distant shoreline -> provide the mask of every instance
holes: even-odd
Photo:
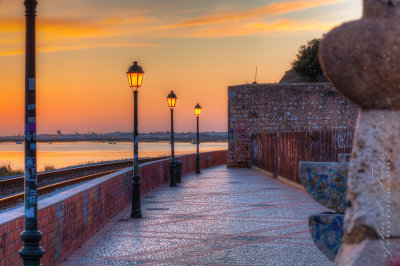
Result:
[[[87,134],[61,134],[57,135],[49,134],[40,134],[36,136],[36,142],[81,142],[85,141],[102,142],[133,142],[133,133],[127,132],[114,132],[112,133],[107,133],[99,134],[95,133]],[[160,142],[165,141],[169,142],[171,138],[170,132],[157,132],[153,133],[144,133],[139,135],[139,142]],[[204,143],[207,142],[228,142],[228,133],[222,132],[200,132],[200,141]],[[190,132],[184,133],[175,133],[175,141],[180,142],[187,142],[192,143],[196,141],[196,133]],[[17,135],[15,136],[0,136],[0,142],[15,142],[20,143],[24,141],[24,135]]]
[[[102,143],[111,142],[115,143],[126,142],[133,142],[133,140],[129,139],[77,139],[40,139],[36,141],[39,143],[45,143],[66,142],[98,142]],[[165,139],[149,140],[150,139],[140,140],[139,138],[139,142],[170,142],[169,138],[164,140]],[[200,144],[201,143],[220,142],[228,142],[228,139],[224,140],[219,139],[215,140],[201,140]],[[0,140],[0,143],[11,142],[22,142],[23,144],[23,139],[8,139],[6,140]],[[176,139],[175,137],[175,142],[181,142],[190,143],[192,142],[191,138],[190,140],[186,139]]]

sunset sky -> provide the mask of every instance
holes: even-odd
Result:
[[[177,132],[195,131],[194,107],[198,101],[204,109],[201,118],[201,131],[227,131],[227,86],[254,82],[255,67],[258,66],[258,83],[278,82],[293,60],[300,45],[315,37],[319,37],[333,27],[343,22],[359,18],[361,14],[361,0],[142,0],[38,0],[37,33],[37,91],[38,133],[54,133],[59,129],[65,133],[80,132],[91,132],[132,131],[132,119],[133,101],[125,72],[135,59],[145,71],[143,85],[139,92],[139,131],[144,132],[169,131],[169,113],[166,98],[170,90],[174,90],[178,97],[175,121]],[[24,134],[24,11],[23,0],[0,0],[0,135]]]

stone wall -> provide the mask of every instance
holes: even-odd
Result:
[[[57,265],[70,255],[73,251],[84,243],[112,217],[122,210],[130,201],[132,167],[117,172],[85,183],[51,197],[39,201],[39,229],[43,235],[41,246],[47,251],[41,261],[42,265]],[[22,207],[0,214],[0,266],[22,265],[18,250],[22,249],[21,233],[24,229],[24,211]],[[139,171],[141,179],[141,195],[170,181],[168,159],[141,164]],[[218,151],[200,154],[201,168],[206,168],[226,163],[227,151]],[[176,157],[183,162],[182,175],[195,171],[195,153]]]
[[[251,163],[251,135],[255,133],[298,131],[336,129],[354,129],[356,122],[358,111],[357,107],[334,90],[330,83],[311,84],[253,84],[234,86],[228,87],[228,116],[229,146],[228,159],[227,163],[229,167],[250,167]]]

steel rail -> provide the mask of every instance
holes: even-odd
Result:
[[[47,194],[48,193],[60,188],[72,185],[100,177],[109,174],[119,171],[126,168],[122,168],[120,169],[112,170],[80,177],[65,181],[53,184],[38,188],[38,191],[39,195]],[[14,195],[3,198],[0,199],[0,209],[5,209],[13,206],[18,203],[23,202],[25,193],[19,193]]]
[[[39,196],[45,194],[60,188],[86,181],[100,177],[126,168],[131,167],[132,160],[125,160],[123,161],[115,162],[85,166],[67,169],[58,170],[49,172],[39,173],[38,176],[38,181],[41,176],[45,178],[47,174],[51,174],[51,176],[59,174],[62,175],[68,174],[70,172],[75,172],[81,170],[97,168],[111,166],[121,164],[127,164],[127,166],[120,166],[121,168],[110,170],[104,171],[70,179],[52,184],[43,186],[38,189]],[[0,211],[14,206],[24,200],[24,194],[23,192],[0,198]],[[25,177],[21,177],[16,177],[9,179],[0,180],[0,188],[3,188],[9,186],[18,182],[23,182]],[[162,157],[141,159],[139,163],[143,163],[168,158],[166,157]]]
[[[48,185],[52,179],[62,178],[68,175],[73,175],[72,179],[73,178],[79,177],[79,172],[90,172],[88,174],[95,174],[96,170],[100,173],[110,169],[102,169],[105,168],[124,168],[132,166],[132,160],[122,160],[122,161],[103,163],[102,164],[88,165],[70,168],[38,173],[37,177],[39,185]],[[0,180],[0,189],[10,189],[19,190],[14,188],[16,186],[21,186],[20,190],[23,190],[24,178],[23,174],[19,176]],[[167,158],[168,157],[162,157],[152,158],[148,158],[140,159],[139,163],[143,163],[156,160]],[[12,192],[8,194],[13,194]]]
[[[52,175],[63,174],[67,172],[69,172],[83,170],[91,168],[102,167],[112,166],[118,164],[122,164],[126,163],[128,164],[132,162],[132,160],[125,160],[116,162],[101,163],[103,164],[85,165],[71,168],[55,170],[39,173],[38,174],[38,179],[41,177],[48,175]],[[21,176],[11,177],[13,178],[4,179],[0,180],[0,187],[4,185],[3,184],[20,181],[22,182],[24,181],[24,177],[22,174]],[[145,160],[151,160],[149,159],[142,159]]]

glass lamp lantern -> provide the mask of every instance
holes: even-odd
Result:
[[[133,89],[137,89],[142,86],[142,84],[144,72],[140,66],[138,65],[136,61],[135,61],[132,66],[130,66],[127,72],[127,75],[130,87]]]
[[[177,96],[175,95],[173,91],[170,91],[172,92],[168,95],[167,100],[168,98],[168,105],[171,109],[175,107],[176,105]]]
[[[200,116],[202,110],[200,105],[198,103],[195,107],[195,114],[196,116]]]

